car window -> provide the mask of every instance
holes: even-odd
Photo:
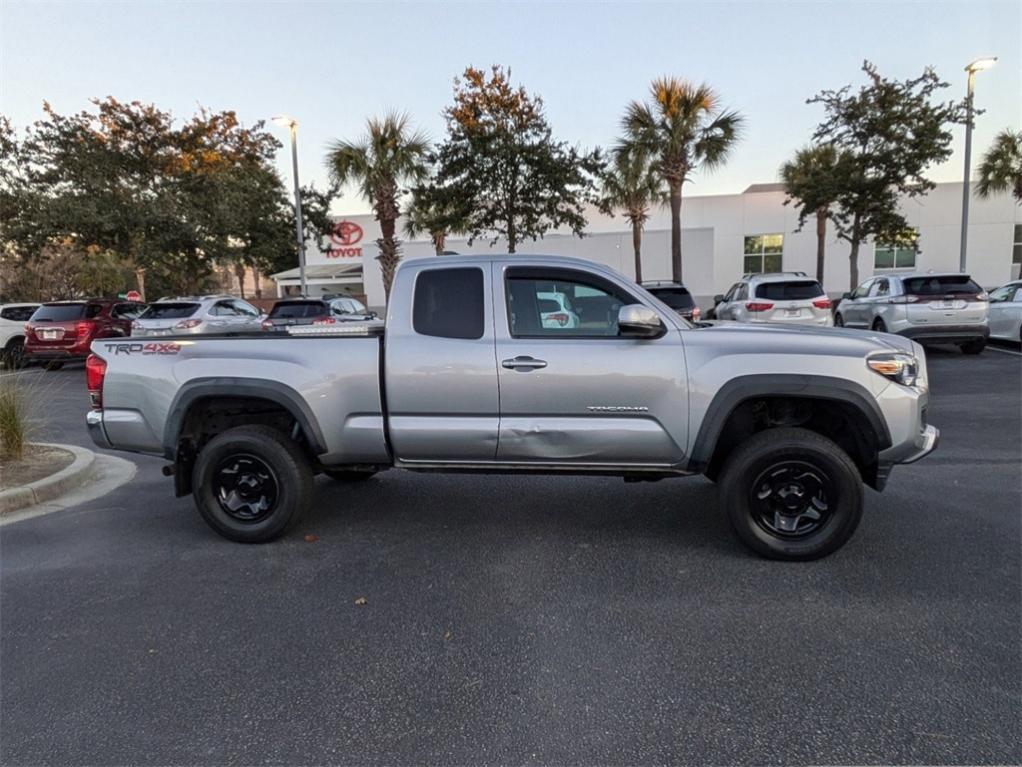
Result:
[[[7,320],[18,322],[25,322],[29,320],[38,307],[34,306],[29,306],[25,307],[6,307],[0,311],[0,318]]]
[[[60,322],[81,319],[85,316],[86,304],[82,303],[76,303],[74,304],[53,304],[40,306],[32,315],[32,321],[41,321]]]
[[[925,296],[940,296],[952,294],[978,294],[983,292],[981,287],[966,275],[934,275],[929,276],[909,278],[904,280],[905,292],[910,295]]]
[[[1008,285],[1010,286],[1003,286],[995,290],[990,292],[989,297],[990,302],[994,303],[999,302],[1011,301],[1017,290],[1016,286]]]
[[[793,280],[791,281],[783,281],[760,283],[755,288],[755,297],[770,300],[780,301],[787,300],[800,300],[820,297],[824,292],[818,282],[814,280]]]
[[[320,301],[285,301],[275,303],[269,314],[270,319],[298,319],[319,317],[329,313],[327,305]]]
[[[887,278],[878,278],[874,280],[869,292],[869,297],[879,297],[889,295],[889,284]]]
[[[733,301],[743,301],[747,300],[748,296],[748,286],[746,283],[742,283],[737,286],[737,290],[733,298]]]
[[[138,317],[143,320],[176,319],[182,319],[190,317],[200,308],[200,304],[196,303],[168,302],[162,302],[149,305],[147,309]]]
[[[1016,302],[1022,302],[1022,287],[1019,287],[1016,291],[1013,301]]]
[[[118,319],[133,319],[137,318],[143,313],[146,308],[145,304],[133,303],[116,304],[111,311],[111,317]]]
[[[261,313],[253,305],[241,300],[235,300],[231,302],[232,305],[239,315],[254,318],[259,317]]]
[[[670,288],[652,288],[649,292],[669,307],[676,310],[681,309],[690,309],[695,305],[692,297],[688,289],[681,287],[672,287]]]
[[[232,301],[228,301],[220,301],[213,305],[209,313],[211,316],[224,317],[232,317],[239,316],[239,312],[234,306]]]
[[[871,279],[863,283],[853,292],[851,297],[854,299],[862,298],[867,296],[873,284],[873,280]]]
[[[637,301],[613,284],[596,276],[570,270],[526,270],[509,270],[506,291],[510,332],[513,337],[597,337],[619,336],[618,314],[620,307]]]
[[[413,328],[416,333],[429,336],[462,339],[477,339],[482,337],[484,330],[484,283],[482,270],[475,267],[429,269],[421,271],[416,278],[413,301]]]

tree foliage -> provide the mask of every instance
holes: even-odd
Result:
[[[380,223],[382,236],[377,242],[380,250],[379,257],[385,293],[388,299],[395,269],[400,260],[399,242],[396,236],[396,222],[401,213],[400,199],[407,191],[407,185],[423,181],[427,174],[427,156],[429,145],[426,135],[411,128],[409,116],[403,114],[391,113],[382,118],[370,118],[367,122],[367,133],[356,141],[336,141],[330,148],[327,159],[327,165],[334,181],[339,185],[350,183],[357,184],[361,194],[372,206],[376,220]]]
[[[924,194],[936,185],[923,175],[931,165],[945,161],[951,154],[951,125],[965,121],[965,101],[935,101],[937,93],[948,86],[928,67],[920,76],[902,81],[884,78],[869,61],[862,65],[868,81],[855,92],[850,85],[837,90],[824,90],[807,102],[822,104],[827,115],[814,134],[815,141],[833,146],[841,159],[834,168],[835,199],[829,213],[838,237],[850,244],[850,284],[853,289],[858,283],[858,253],[861,243],[870,237],[887,241],[903,240],[909,227],[898,208],[901,196],[913,197]]]
[[[673,280],[682,282],[681,214],[683,185],[696,170],[712,171],[723,165],[740,137],[744,126],[744,118],[735,111],[723,110],[719,93],[707,84],[697,85],[676,77],[662,77],[653,81],[650,87],[651,103],[633,101],[627,108],[622,121],[626,145],[636,152],[655,158],[656,170],[667,186],[672,220],[671,253]]]
[[[405,210],[405,234],[411,239],[427,233],[437,255],[443,255],[446,251],[446,237],[465,233],[468,228],[468,211],[464,203],[436,185],[435,179],[430,179],[411,189],[411,199]]]
[[[802,229],[810,215],[816,218],[817,250],[816,275],[818,281],[823,282],[824,273],[826,230],[831,208],[839,194],[838,182],[844,175],[842,164],[851,160],[847,154],[839,152],[834,146],[827,144],[817,144],[798,149],[794,158],[782,165],[780,174],[788,196],[784,204],[797,203],[799,217],[798,230]]]
[[[596,180],[603,165],[598,151],[586,152],[554,139],[541,98],[511,84],[511,71],[494,65],[489,72],[470,67],[454,82],[454,103],[444,111],[448,136],[436,151],[437,170],[435,198],[440,198],[440,203],[464,214],[463,224],[470,244],[477,238],[488,237],[492,244],[503,238],[512,254],[523,240],[537,240],[553,229],[564,226],[580,237],[587,223],[584,213],[586,204],[596,201]]]
[[[183,122],[153,105],[109,98],[92,102],[94,108],[65,116],[44,103],[44,117],[29,127],[20,141],[6,120],[0,126],[4,155],[0,176],[0,209],[4,258],[24,262],[49,258],[54,248],[66,248],[86,259],[97,252],[112,253],[131,275],[144,268],[150,294],[195,292],[211,287],[213,265],[237,264],[263,270],[285,257],[294,263],[293,214],[282,182],[271,163],[281,144],[259,124],[243,127],[234,112],[202,110]]]
[[[610,165],[602,178],[599,206],[602,211],[611,215],[616,211],[621,211],[632,229],[635,279],[637,283],[642,281],[641,245],[643,227],[649,216],[650,207],[664,202],[661,179],[651,157],[635,147],[621,145],[614,150]]]
[[[983,198],[1010,190],[1017,204],[1022,204],[1022,132],[1006,129],[996,136],[993,144],[983,157],[979,169],[979,181],[977,185],[977,194]]]

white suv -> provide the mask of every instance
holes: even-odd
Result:
[[[256,332],[261,331],[261,323],[264,317],[257,308],[245,301],[228,295],[203,296],[162,299],[152,303],[132,324],[131,336],[161,336],[189,334]]]
[[[724,295],[715,296],[715,317],[719,320],[732,320],[742,322],[767,322],[805,324],[817,326],[833,326],[832,303],[818,282],[801,272],[786,273],[747,274]]]
[[[25,325],[40,304],[22,303],[0,304],[0,362],[6,367],[20,367],[24,358]]]

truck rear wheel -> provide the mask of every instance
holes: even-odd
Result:
[[[774,428],[756,434],[734,450],[727,460],[719,481],[722,505],[733,529],[743,543],[761,556],[785,560],[809,560],[826,556],[843,546],[855,531],[861,518],[863,502],[862,480],[854,462],[838,445],[817,433],[798,428]]]
[[[226,430],[209,441],[197,456],[192,475],[193,497],[203,519],[219,534],[234,541],[249,543],[267,542],[277,538],[301,519],[310,505],[313,491],[313,474],[307,459],[298,445],[278,430],[265,426],[243,426]]]

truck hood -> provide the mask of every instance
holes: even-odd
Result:
[[[871,351],[898,351],[915,353],[914,344],[910,339],[893,334],[845,328],[773,323],[742,323],[727,321],[707,321],[700,324],[696,331],[714,336],[719,333],[726,333],[732,339],[745,339],[753,343],[759,340],[770,345],[772,351],[819,351],[822,341],[832,343],[834,353],[867,353]]]

